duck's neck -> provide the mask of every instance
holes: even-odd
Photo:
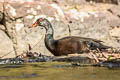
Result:
[[[53,44],[55,40],[54,40],[53,36],[54,32],[52,27],[51,24],[48,24],[46,28],[45,26],[46,31],[45,38],[45,43],[46,47],[50,50],[53,50],[54,49],[54,45]]]

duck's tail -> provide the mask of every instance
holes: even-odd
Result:
[[[99,46],[99,49],[110,49],[108,48],[113,49],[113,47],[104,45],[103,44]]]

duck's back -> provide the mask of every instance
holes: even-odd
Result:
[[[71,37],[65,37],[61,39],[55,41],[54,46],[55,50],[54,48],[53,54],[56,56],[66,55],[74,53],[78,53],[87,52],[90,50],[92,50],[97,49],[97,48],[101,50],[101,49],[105,49],[110,47],[104,45],[101,43],[102,41],[94,39],[89,38],[85,38],[81,37],[69,36]]]

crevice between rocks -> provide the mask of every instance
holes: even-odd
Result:
[[[7,36],[11,41],[13,44],[13,49],[16,57],[18,55],[17,48],[18,44],[17,39],[17,34],[16,27],[14,26],[8,26],[8,24],[11,24],[18,19],[20,18],[14,18],[10,16],[5,8],[5,3],[3,3],[3,12],[4,13],[0,12],[0,15],[2,15],[2,17],[0,16],[1,17],[0,21],[1,19],[0,24],[4,26],[4,29],[2,29],[0,27],[0,30],[2,30]],[[24,17],[19,17],[22,18]]]

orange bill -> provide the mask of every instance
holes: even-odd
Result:
[[[28,28],[31,28],[37,27],[37,21],[33,24],[31,24],[33,25]]]

